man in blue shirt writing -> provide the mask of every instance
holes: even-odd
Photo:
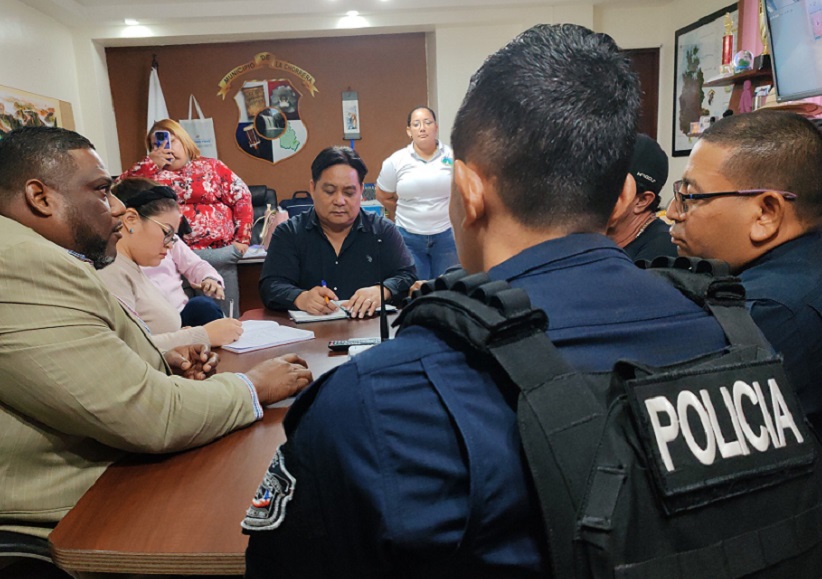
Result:
[[[263,303],[270,309],[295,309],[318,315],[331,313],[337,309],[336,300],[347,301],[344,305],[352,316],[362,317],[373,315],[380,303],[381,280],[385,300],[401,300],[417,278],[413,260],[394,224],[386,218],[361,210],[363,181],[368,169],[353,148],[335,146],[322,150],[312,164],[312,179],[309,186],[314,208],[294,217],[277,227],[272,236],[260,279],[260,292]]]
[[[412,326],[395,339],[364,352],[313,384],[288,413],[285,426],[288,440],[278,451],[242,525],[251,536],[247,556],[247,577],[523,578],[549,576],[538,503],[524,459],[516,419],[516,387],[495,380],[486,359],[462,351],[430,329]],[[610,37],[573,24],[534,26],[487,59],[475,75],[455,120],[451,139],[455,155],[450,214],[462,266],[526,290],[534,306],[545,310],[549,319],[548,334],[570,364],[583,371],[609,370],[619,357],[657,365],[669,364],[721,349],[726,341],[716,321],[668,284],[635,267],[625,253],[604,235],[610,216],[633,200],[633,188],[625,185],[634,144],[640,89],[626,57]]]

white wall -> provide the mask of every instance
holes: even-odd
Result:
[[[435,70],[436,100],[433,105],[438,114],[441,139],[448,142],[454,119],[467,89],[470,78],[488,56],[506,44],[518,34],[536,24],[567,22],[594,27],[594,7],[576,4],[517,11],[510,22],[454,26],[437,26],[435,32],[436,66]]]
[[[73,106],[75,119],[78,127],[82,125],[78,90],[79,84],[75,60],[72,34],[68,28],[37,11],[22,4],[16,0],[0,0],[0,84],[14,88],[70,102]]]
[[[436,107],[440,129],[440,138],[445,142],[450,142],[450,134],[454,119],[465,94],[471,77],[488,55],[494,52],[527,27],[519,24],[512,24],[503,26],[480,26],[439,28],[435,31],[436,43],[436,75],[437,97]]]

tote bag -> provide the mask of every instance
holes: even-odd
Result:
[[[218,158],[214,127],[212,118],[204,118],[202,110],[199,104],[193,94],[190,94],[188,119],[180,119],[180,124],[189,134],[199,149],[202,157]],[[196,109],[198,118],[192,118],[192,104]]]

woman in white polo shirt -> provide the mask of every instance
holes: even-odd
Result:
[[[448,212],[453,166],[453,154],[452,149],[438,140],[438,127],[435,114],[430,108],[423,106],[414,109],[409,113],[406,131],[412,142],[406,147],[394,153],[384,162],[376,184],[377,199],[385,206],[387,215],[394,220],[415,260],[418,278],[423,280],[433,278],[441,274],[449,267],[458,263],[456,250]]]

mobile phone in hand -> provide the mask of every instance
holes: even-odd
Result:
[[[158,130],[154,132],[155,147],[169,149],[170,147],[170,132],[163,130]]]

